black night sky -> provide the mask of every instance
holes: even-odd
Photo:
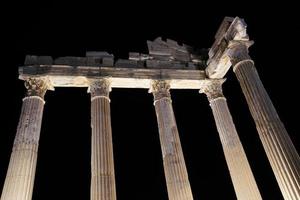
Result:
[[[165,4],[156,2],[116,3],[81,4],[74,1],[67,4],[50,2],[43,4],[25,3],[12,5],[3,16],[1,49],[6,52],[1,56],[1,91],[0,172],[0,190],[2,190],[25,90],[22,81],[18,80],[18,66],[22,66],[26,54],[58,56],[84,56],[86,50],[107,51],[114,54],[118,58],[127,58],[129,52],[147,52],[146,40],[152,40],[159,36],[172,39],[199,48],[208,48],[213,44],[214,35],[225,16],[238,16],[244,18],[248,26],[248,34],[255,43],[250,49],[250,54],[255,62],[257,69],[270,96],[299,153],[300,150],[299,124],[298,112],[299,75],[296,73],[299,67],[299,38],[300,34],[299,11],[294,11],[293,5],[273,3],[266,6],[243,2],[238,3],[231,2],[220,4],[213,2],[209,5],[200,3],[175,3]],[[90,183],[90,145],[91,141],[90,116],[90,98],[86,88],[56,88],[55,92],[47,92],[40,143],[33,200],[85,200],[89,199]],[[167,200],[167,196],[158,131],[152,96],[146,89],[113,89],[110,95],[117,194],[118,200]],[[173,105],[194,197],[195,200],[232,200],[236,199],[211,111],[205,95],[199,94],[197,90],[171,90]],[[238,132],[264,200],[282,200],[281,194],[264,151],[244,97],[234,73],[230,70],[223,88]]]

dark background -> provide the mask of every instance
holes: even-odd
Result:
[[[78,3],[74,1],[67,4],[49,2],[44,4],[38,3],[14,3],[8,7],[3,6],[1,33],[1,87],[0,178],[0,186],[2,190],[25,90],[22,81],[18,80],[18,66],[22,66],[26,54],[60,56],[84,56],[86,50],[108,51],[118,58],[127,58],[129,52],[147,52],[146,40],[152,40],[159,36],[172,39],[199,48],[209,48],[214,40],[214,35],[225,16],[240,16],[246,20],[250,38],[256,42],[250,49],[250,53],[255,62],[262,80],[299,153],[298,96],[299,76],[297,72],[299,65],[299,15],[296,6],[288,3],[256,3],[243,1],[237,2],[228,1],[222,4],[215,2],[209,3],[184,1],[180,3],[171,2],[167,5],[160,2],[112,3],[98,2],[98,4],[86,3]],[[39,154],[33,200],[64,199],[89,200],[90,174],[90,98],[85,88],[56,88],[55,92],[47,92],[40,142]],[[166,200],[167,196],[156,119],[151,94],[142,89],[120,89],[114,88],[110,94],[117,192],[118,200],[136,200],[145,199]],[[199,94],[197,90],[172,90],[173,104],[192,189],[195,200],[205,199],[209,200],[236,199],[211,111],[205,95]],[[269,200],[280,200],[282,197],[258,136],[256,129],[238,82],[231,69],[223,89],[237,129],[263,198]]]

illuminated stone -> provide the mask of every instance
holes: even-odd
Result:
[[[47,90],[52,88],[47,79],[41,79],[31,78],[25,81],[28,96],[23,99],[22,109],[12,151],[8,169],[1,197],[1,200],[31,200],[32,196],[34,183],[37,160],[38,147],[41,127],[44,104],[44,95]]]
[[[248,54],[244,54],[242,57],[248,58],[246,59],[236,60],[234,64],[234,71],[243,91],[251,113],[256,125],[257,130],[266,153],[276,178],[283,196],[287,200],[300,200],[300,160],[299,155],[277,113],[275,108],[262,83],[257,72],[253,61],[249,59]]]
[[[232,66],[243,92],[256,125],[257,130],[281,191],[285,200],[300,200],[300,157],[276,111],[270,98],[264,87],[252,60],[248,53],[248,49],[254,42],[250,41],[246,29],[246,24],[243,19],[237,18],[225,18],[216,35],[216,39],[210,51],[207,70],[206,71],[207,76],[211,79],[219,79],[224,77],[230,67]]]
[[[167,186],[169,200],[192,200],[193,198],[190,184],[181,145],[176,123],[171,101],[170,88],[168,81],[156,81],[156,80],[151,83],[150,92],[153,93],[154,98],[154,102],[159,130],[160,139],[163,158],[163,162],[165,175]]]
[[[238,200],[262,200],[259,190],[257,186],[245,153],[237,132],[229,110],[227,104],[226,99],[223,94],[222,89],[222,83],[226,80],[221,79],[219,80],[215,80],[205,86],[199,91],[206,94],[210,103],[211,108],[215,119],[216,125],[218,130],[224,153],[226,161],[228,167],[235,191]]]
[[[91,165],[91,200],[116,200],[115,176],[114,169],[113,151],[112,136],[111,126],[110,111],[110,106],[109,93],[111,90],[110,82],[109,79],[102,78],[102,79],[91,81],[89,89],[90,94],[91,92],[91,124],[92,132]]]
[[[184,44],[180,45],[174,40],[158,38],[153,41],[147,41],[149,54],[129,53],[129,59],[120,59],[115,62],[113,55],[106,52],[87,52],[85,57],[60,57],[53,60],[51,56],[27,56],[25,60],[25,66],[19,67],[19,78],[25,81],[28,96],[23,99],[22,110],[13,149],[2,193],[1,200],[31,200],[37,157],[38,144],[44,103],[43,99],[46,91],[55,87],[88,87],[91,94],[91,124],[92,128],[91,183],[91,200],[116,200],[116,194],[110,115],[109,93],[112,88],[139,88],[150,89],[154,96],[154,102],[158,123],[169,200],[193,200],[192,194],[171,102],[170,89],[199,89],[207,95],[212,109],[237,198],[241,200],[251,199],[256,200],[261,197],[233,122],[221,86],[224,77],[232,65],[237,76],[255,122],[261,140],[285,200],[300,200],[300,158],[265,89],[254,66],[254,62],[248,54],[248,49],[254,42],[249,40],[246,28],[246,24],[242,18],[225,17],[215,36],[215,41],[210,49],[196,50]]]

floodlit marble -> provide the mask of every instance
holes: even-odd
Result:
[[[192,200],[193,198],[190,184],[181,145],[179,135],[177,128],[175,117],[173,111],[171,100],[170,89],[170,85],[168,81],[164,81],[154,80],[150,87],[150,92],[153,93],[154,99],[154,103],[157,119],[159,129],[159,133],[163,158],[163,162],[169,200]]]
[[[237,18],[225,18],[216,35],[216,39],[210,51],[208,65],[206,69],[207,76],[211,79],[215,79],[222,78],[227,73],[228,69],[232,66],[243,92],[256,125],[257,130],[281,191],[285,200],[300,200],[300,158],[283,124],[280,119],[274,106],[267,92],[264,87],[253,62],[248,53],[248,49],[254,42],[250,41],[246,29],[246,24],[243,19]]]
[[[111,91],[110,80],[105,78],[100,79],[92,81],[89,88],[89,92],[91,93],[91,124],[92,132],[91,165],[91,191],[90,200],[116,200],[115,172],[114,171],[113,147],[112,138],[111,122],[110,113],[110,105],[109,92]]]
[[[237,199],[242,200],[261,200],[262,198],[253,175],[245,153],[237,132],[231,115],[225,98],[222,91],[222,86],[224,79],[216,80],[208,84],[200,90],[201,93],[205,93],[207,95],[213,114],[222,145],[226,161],[230,174],[237,198]]]
[[[27,96],[23,99],[23,103],[17,131],[14,142],[10,160],[4,185],[1,197],[1,200],[31,200],[32,196],[37,162],[38,147],[44,106],[44,96],[47,89],[51,89],[51,87],[46,79],[38,79],[30,78],[25,81],[25,86],[27,89]]]

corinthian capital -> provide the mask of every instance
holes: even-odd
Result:
[[[103,78],[96,80],[92,80],[88,89],[88,92],[91,93],[91,97],[93,98],[94,97],[100,96],[104,97],[109,98],[109,93],[111,90],[111,80],[108,78]]]
[[[52,90],[54,89],[49,80],[50,79],[44,78],[27,78],[29,79],[25,79],[25,86],[27,90],[27,96],[38,96],[42,98],[44,98],[44,96],[47,90]]]
[[[233,66],[234,66],[238,63],[245,60],[251,60],[248,49],[253,43],[252,41],[230,41],[226,53],[229,58],[232,65]]]
[[[149,88],[149,93],[153,93],[154,97],[154,102],[159,100],[163,98],[167,98],[167,99],[171,100],[170,89],[170,85],[169,81],[165,80],[153,80],[151,83],[150,90]]]
[[[205,93],[206,94],[209,101],[211,101],[218,98],[223,97],[224,97],[222,90],[222,84],[224,83],[225,79],[212,79],[212,80],[207,83],[208,84],[203,85],[199,92],[201,93]]]

